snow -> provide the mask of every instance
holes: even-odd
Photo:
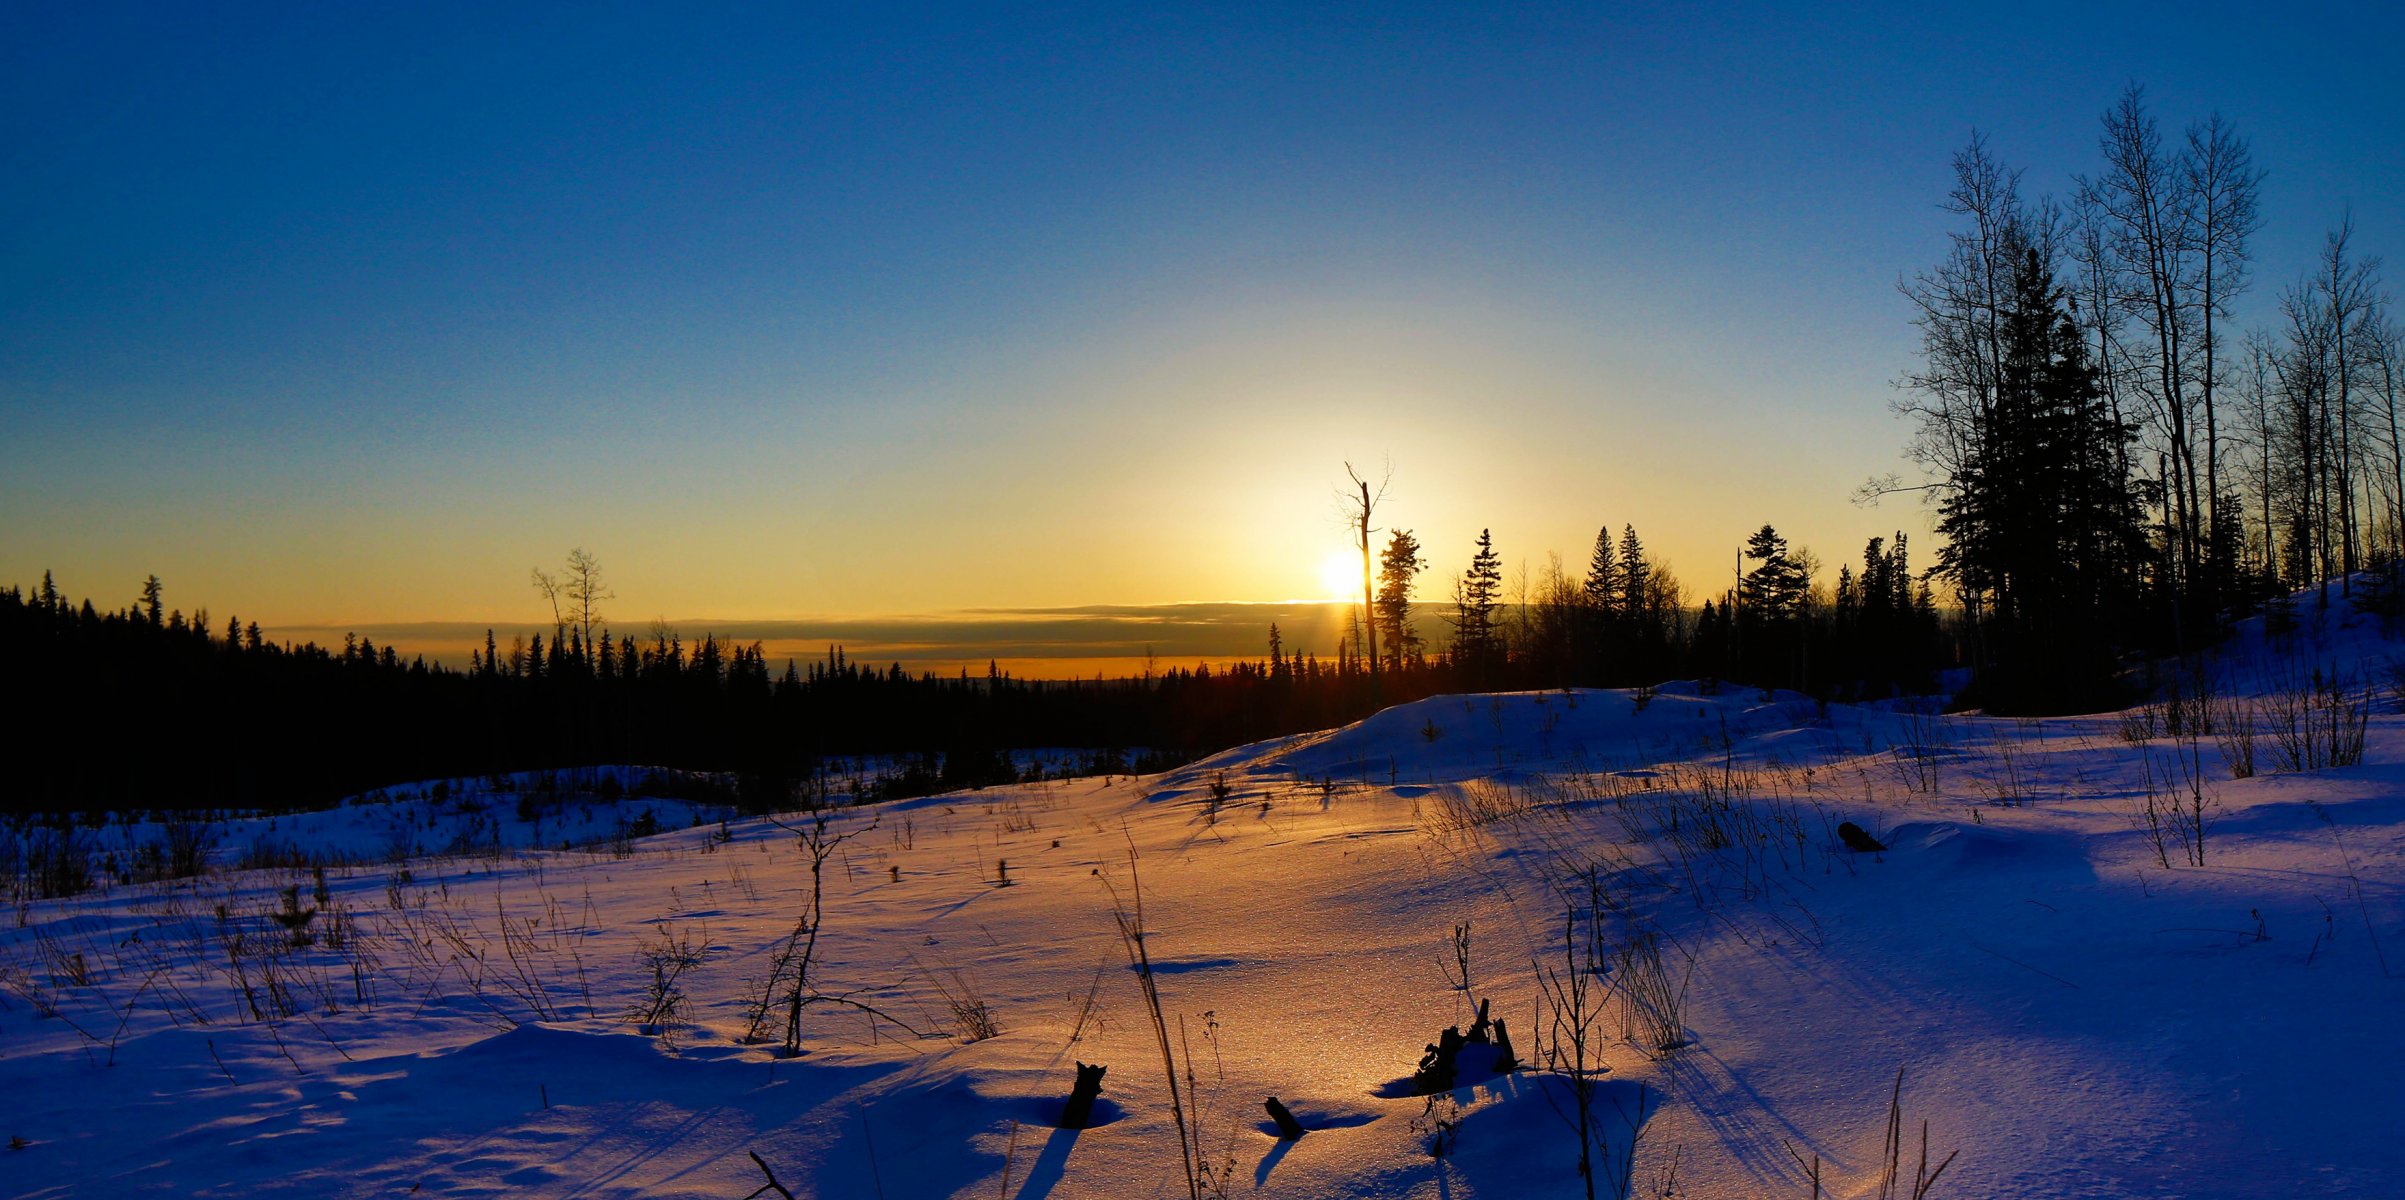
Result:
[[[510,799],[467,787],[221,827],[218,865],[205,877],[22,903],[0,925],[0,1133],[3,1194],[744,1196],[762,1184],[754,1151],[800,1196],[1150,1197],[1186,1194],[1160,1054],[1112,910],[1140,898],[1167,1029],[1188,1071],[1208,1184],[1232,1196],[1582,1196],[1566,1081],[1543,1066],[1540,971],[1564,972],[1564,937],[1617,952],[1651,935],[1683,1000],[1677,1049],[1660,1051],[1626,1004],[1642,969],[1615,959],[1599,1036],[1604,1160],[1641,1196],[1808,1196],[1816,1156],[1828,1196],[1879,1195],[1891,1092],[1899,1097],[1906,1194],[1926,1121],[1935,1197],[2401,1195],[2405,1037],[2405,719],[2380,695],[2358,766],[2233,779],[2213,738],[2147,737],[2136,713],[2011,721],[1674,683],[1657,689],[1432,698],[1326,733],[1237,748],[1165,776],[1045,782],[838,811],[829,832],[857,834],[827,861],[817,983],[915,1029],[832,1004],[805,1009],[801,1057],[743,1041],[750,1002],[809,896],[797,814],[769,821],[641,794],[544,808],[539,832]],[[2394,646],[2367,620],[2312,614],[2291,641],[2248,627],[2212,663],[2220,704],[2242,706],[2295,686],[2303,663],[2343,670],[2358,690],[2387,678]],[[1485,996],[1509,1023],[1524,1069],[1463,1084],[1437,1105],[1407,1092],[1422,1048]],[[309,870],[235,868],[240,848],[265,837],[333,855],[313,944],[295,950],[266,913],[315,900]],[[688,1022],[647,1036],[629,1020],[663,931],[706,947],[682,978]],[[2147,832],[2147,792],[2189,794],[2184,758],[2206,794],[2205,865]],[[1053,1128],[1078,1061],[1110,1066],[1092,1128]],[[253,1021],[227,946],[239,934],[254,991],[271,963],[297,1012]],[[1001,1033],[963,1041],[943,993],[989,1005]],[[1260,1104],[1276,1094],[1311,1132],[1280,1143]],[[1851,819],[1885,841],[1884,854],[1849,854],[1834,829]],[[1471,992],[1451,983],[1456,925],[1470,926]],[[648,810],[664,831],[617,849],[615,835]],[[1428,1154],[1434,1117],[1455,1123],[1446,1157]]]

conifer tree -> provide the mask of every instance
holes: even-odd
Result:
[[[1598,533],[1590,562],[1588,573],[1582,588],[1583,597],[1590,610],[1608,622],[1618,611],[1622,602],[1620,561],[1607,523]]]
[[[1494,612],[1503,587],[1500,560],[1492,545],[1491,530],[1482,530],[1472,561],[1456,585],[1453,659],[1456,669],[1466,673],[1475,686],[1483,686],[1501,658]]]
[[[1937,525],[1950,541],[1939,555],[1938,572],[1954,580],[1989,635],[1986,655],[1995,670],[1985,689],[1991,707],[2048,708],[2107,700],[2118,623],[2134,608],[2145,546],[2138,494],[2120,466],[2134,431],[2109,415],[2083,340],[2043,256],[2027,247],[2014,272],[2000,338],[2002,350],[1995,402],[1976,428]]]
[[[1394,530],[1380,557],[1379,583],[1374,612],[1375,633],[1383,636],[1385,643],[1385,660],[1388,670],[1398,673],[1419,656],[1420,639],[1410,625],[1411,595],[1417,575],[1428,565],[1420,556],[1420,546],[1411,530]]]

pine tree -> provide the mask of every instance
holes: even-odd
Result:
[[[1632,524],[1624,526],[1619,549],[1620,614],[1627,620],[1641,620],[1648,608],[1651,568],[1636,530]]]
[[[1615,548],[1611,532],[1607,524],[1599,531],[1591,557],[1588,573],[1582,588],[1582,595],[1588,608],[1607,622],[1620,610],[1622,602],[1620,561]]]
[[[1474,686],[1484,686],[1492,670],[1500,665],[1501,652],[1493,613],[1503,588],[1500,560],[1492,545],[1491,530],[1482,530],[1471,564],[1457,583],[1455,591],[1455,640],[1452,653],[1456,669],[1467,673]]]
[[[2082,336],[2040,253],[2025,250],[2012,281],[1995,402],[1978,425],[1937,524],[1950,543],[1941,550],[1937,572],[1953,579],[1987,636],[1986,658],[1994,669],[1983,690],[1990,708],[2027,710],[2076,706],[2108,699],[2120,622],[2134,610],[2146,549],[2138,494],[2121,466],[2135,431],[2110,416]]]
[[[1427,567],[1420,555],[1421,548],[1411,530],[1394,530],[1380,558],[1379,581],[1374,617],[1377,632],[1383,636],[1385,661],[1389,670],[1398,672],[1419,656],[1420,640],[1410,623],[1411,595],[1417,575]]]
[[[1790,556],[1786,540],[1767,523],[1747,540],[1744,556],[1758,564],[1740,580],[1738,588],[1738,644],[1746,678],[1763,685],[1804,686],[1798,652],[1801,645],[1797,625],[1808,584],[1803,568]]]
[[[1765,625],[1781,624],[1792,620],[1798,613],[1806,588],[1803,572],[1789,555],[1787,541],[1767,523],[1748,539],[1745,557],[1761,564],[1745,576],[1740,586],[1740,599],[1749,619]]]

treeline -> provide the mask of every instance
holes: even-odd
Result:
[[[1412,619],[1416,581],[1425,567],[1414,532],[1395,529],[1379,559],[1371,629],[1350,633],[1337,650],[1340,671],[1360,673],[1366,646],[1378,647],[1379,683],[1389,701],[1440,692],[1566,687],[1644,687],[1677,677],[1799,691],[1822,699],[1853,700],[1931,691],[1938,672],[1961,658],[1926,580],[1913,574],[1904,535],[1868,540],[1859,565],[1841,564],[1834,579],[1823,579],[1820,562],[1765,525],[1745,543],[1746,569],[1732,588],[1695,606],[1669,565],[1650,558],[1634,526],[1600,530],[1584,573],[1574,574],[1553,558],[1538,572],[1507,581],[1490,531],[1482,531],[1467,569],[1451,583],[1451,600],[1434,605],[1448,633],[1441,646],[1425,645]]]
[[[1338,725],[1393,703],[1448,691],[1645,684],[1692,672],[1852,695],[1921,685],[1944,652],[1924,590],[1916,610],[1902,581],[1903,553],[1873,544],[1861,587],[1848,570],[1829,604],[1814,591],[1769,586],[1795,564],[1775,553],[1755,570],[1764,587],[1691,614],[1669,568],[1649,561],[1631,529],[1600,539],[1594,571],[1579,581],[1551,573],[1534,594],[1507,598],[1491,538],[1455,598],[1446,646],[1422,644],[1400,559],[1372,619],[1393,625],[1374,674],[1358,630],[1327,658],[1286,647],[1273,624],[1262,660],[1112,680],[1028,681],[999,670],[944,676],[860,663],[835,646],[816,662],[771,664],[761,647],[657,629],[640,640],[581,623],[598,615],[590,604],[524,644],[485,644],[460,671],[347,635],[340,648],[273,642],[254,624],[168,608],[155,575],[132,606],[109,611],[64,597],[47,574],[38,590],[0,589],[0,660],[21,756],[3,807],[18,812],[106,809],[280,808],[314,805],[400,782],[613,761],[731,773],[755,803],[783,804],[812,786],[824,756],[897,755],[915,759],[905,778],[919,788],[976,786],[1015,779],[1006,751],[1039,747],[1094,748],[1096,763],[1155,768],[1244,742]]]
[[[253,624],[167,609],[155,575],[132,607],[107,611],[60,595],[47,573],[39,590],[0,589],[0,686],[10,697],[12,741],[23,749],[1,808],[20,812],[104,809],[276,808],[315,805],[396,782],[615,761],[738,774],[759,803],[774,804],[808,786],[823,755],[920,755],[930,778],[952,787],[998,782],[1010,769],[1001,751],[1022,747],[1080,747],[1186,755],[1348,712],[1337,673],[1306,661],[1278,674],[1293,700],[1265,709],[1249,700],[1246,675],[1174,670],[1150,679],[1060,682],[1016,679],[1003,672],[943,677],[856,663],[834,648],[823,662],[772,668],[760,647],[660,633],[642,642],[565,626],[514,651],[477,652],[472,668],[458,671],[347,635],[341,648],[272,642]]]

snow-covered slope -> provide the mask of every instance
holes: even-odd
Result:
[[[1333,732],[1235,749],[1168,776],[1033,784],[839,812],[827,827],[823,914],[799,1058],[780,1057],[781,1006],[749,1045],[752,1010],[811,893],[804,817],[717,823],[714,812],[625,800],[576,827],[598,835],[652,810],[666,829],[619,854],[496,829],[479,854],[331,867],[322,904],[306,868],[241,870],[19,905],[0,933],[0,1138],[0,1193],[18,1194],[742,1196],[764,1183],[754,1151],[800,1196],[1169,1197],[1188,1193],[1161,1054],[1114,912],[1142,901],[1145,938],[1209,1193],[1280,1196],[1583,1196],[1570,1083],[1545,1057],[1560,1028],[1548,991],[1585,979],[1599,1058],[1597,1195],[1812,1196],[1879,1195],[1894,1096],[1906,1195],[1926,1136],[1935,1197],[2404,1195],[2405,1037],[2405,719],[2372,691],[2393,644],[2335,619],[2283,646],[2247,629],[2216,662],[2211,700],[2132,713],[2037,721],[1933,716],[1910,705],[1831,707],[1751,691],[1561,692],[1428,699]],[[2310,705],[2314,665],[2374,703],[2359,765],[2281,772],[2275,725]],[[1525,1069],[1428,1098],[1410,1094],[1423,1047],[1485,999],[1507,1020]],[[282,821],[274,836],[348,847],[440,849],[443,815],[418,798],[381,814]],[[674,963],[662,937],[683,943],[683,1020],[646,1035],[626,1015]],[[1109,1065],[1092,1128],[1054,1128],[1078,1062]],[[1281,1143],[1261,1106],[1278,1095],[1311,1132]],[[2233,779],[2238,727],[2255,729],[2255,775]],[[304,948],[272,916],[317,906]],[[1851,820],[1887,846],[1851,853],[1836,829]]]

